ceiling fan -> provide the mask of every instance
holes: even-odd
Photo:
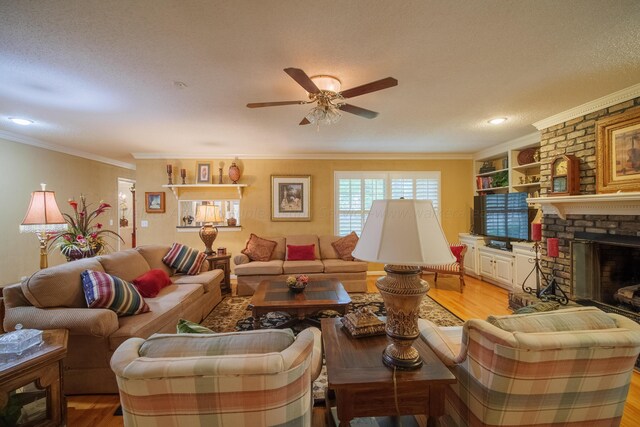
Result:
[[[399,83],[395,78],[389,77],[349,89],[341,91],[341,81],[334,76],[324,75],[308,76],[302,69],[294,68],[284,68],[285,72],[307,91],[309,100],[305,101],[285,101],[254,103],[249,103],[246,107],[253,108],[275,106],[316,103],[315,107],[303,118],[299,125],[316,124],[328,124],[337,122],[341,116],[340,110],[365,118],[374,119],[379,113],[346,103],[344,100],[395,86]]]

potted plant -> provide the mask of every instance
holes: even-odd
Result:
[[[85,196],[81,195],[79,203],[72,198],[68,202],[73,210],[73,216],[63,213],[63,215],[68,225],[68,229],[64,231],[59,232],[49,235],[49,250],[54,246],[58,247],[64,256],[70,261],[82,258],[87,258],[96,256],[105,252],[108,246],[105,237],[110,236],[124,241],[116,232],[109,230],[103,229],[103,225],[99,222],[93,223],[96,218],[112,206],[101,201],[98,207],[89,213]]]

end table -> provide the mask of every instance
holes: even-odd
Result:
[[[228,253],[224,255],[213,254],[206,257],[209,262],[209,270],[218,269],[222,269],[224,272],[224,278],[221,284],[221,290],[226,291],[231,291],[230,276],[230,261],[232,254]]]
[[[68,331],[63,329],[43,331],[43,342],[39,347],[15,360],[4,364],[0,363],[0,414],[5,415],[14,410],[27,414],[28,418],[23,425],[36,426],[57,426],[66,425],[66,400],[63,393],[63,360],[67,353]]]

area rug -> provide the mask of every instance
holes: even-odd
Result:
[[[218,332],[227,332],[247,330],[253,330],[253,319],[250,308],[251,297],[237,297],[229,296],[224,298],[200,324]],[[419,316],[441,326],[461,326],[464,322],[441,305],[426,295],[420,306]],[[376,315],[381,316],[387,315],[381,296],[377,293],[355,293],[350,295],[352,302],[350,309],[354,310],[364,306],[371,308]],[[322,404],[327,383],[326,368],[323,361],[322,373],[314,383],[313,388],[314,401],[316,405]],[[262,317],[261,322],[261,328],[273,328],[290,319],[288,313],[274,312]],[[332,311],[319,312],[318,317],[336,317],[339,313]]]

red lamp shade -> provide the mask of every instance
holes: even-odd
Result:
[[[534,241],[541,241],[542,233],[542,224],[540,223],[532,223],[531,226],[531,239]]]

